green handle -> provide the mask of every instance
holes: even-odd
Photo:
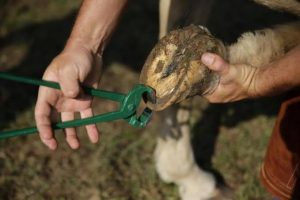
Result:
[[[141,100],[144,93],[152,94],[153,90],[147,86],[141,85],[136,85],[127,95],[119,93],[108,91],[101,90],[85,87],[83,87],[84,92],[89,95],[103,98],[119,102],[120,103],[120,107],[118,111],[103,114],[87,118],[69,121],[57,123],[52,125],[53,130],[82,126],[100,122],[104,122],[116,120],[123,119],[127,120],[130,125],[137,127],[145,127],[150,119],[151,115],[151,110],[145,109],[143,113],[139,116],[136,115],[136,110],[139,105]],[[40,80],[17,76],[2,72],[0,72],[0,79],[5,79],[39,86],[43,86],[52,88],[56,89],[60,89],[59,84],[51,81]],[[37,127],[32,127],[16,130],[12,130],[0,132],[0,139],[2,139],[22,135],[26,135],[38,132]]]
[[[0,132],[0,139],[2,139],[18,136],[32,134],[38,132],[37,128],[35,127],[29,127],[31,128],[26,128],[17,130],[13,130],[9,131]]]
[[[53,124],[52,128],[55,130],[67,128],[72,127],[76,127],[83,126],[100,122],[104,122],[116,120],[126,117],[123,113],[123,112],[118,111],[116,112],[112,112],[100,115],[87,118],[69,121],[62,122],[54,124]],[[8,138],[16,136],[25,135],[36,133],[39,131],[36,127],[29,127],[31,128],[27,128],[16,130],[12,130],[1,132],[0,133],[0,139]]]
[[[98,122],[103,122],[120,119],[123,115],[122,113],[117,111],[118,112],[113,112],[100,115],[88,118],[69,121],[53,124],[53,128],[54,130],[72,127],[76,127],[85,125],[94,124]],[[0,79],[2,79],[14,81],[34,85],[39,86],[43,86],[55,89],[62,89],[58,83],[49,81],[35,79],[24,77],[18,76],[3,72],[0,72]],[[108,91],[100,90],[92,88],[87,87],[83,87],[84,92],[89,95],[104,98],[121,103],[125,100],[126,95],[119,93]],[[32,127],[16,130],[12,130],[0,132],[0,139],[2,139],[21,135],[25,135],[32,134],[38,132],[37,127]]]
[[[24,77],[18,76],[3,72],[0,72],[0,79],[10,80],[13,81],[29,84],[39,86],[43,86],[60,90],[61,88],[59,84],[55,82],[42,80],[35,79]],[[120,93],[108,91],[101,90],[88,87],[82,87],[84,92],[84,93],[89,95],[103,98],[108,99],[114,101],[122,102],[125,97],[125,95]]]

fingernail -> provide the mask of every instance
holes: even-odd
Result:
[[[202,61],[205,65],[209,65],[213,64],[214,60],[214,56],[212,54],[206,53],[204,54],[203,54],[201,59]]]

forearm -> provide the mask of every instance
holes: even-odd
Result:
[[[300,86],[300,45],[299,45],[285,55],[285,56],[278,60],[261,69],[259,69],[257,73],[257,77],[255,81],[255,85],[257,96],[269,96],[282,93],[289,90]]]
[[[127,0],[84,0],[81,7],[77,18],[70,37],[67,42],[65,49],[68,49],[78,45],[79,44],[87,48],[96,54],[102,51],[106,44],[117,23],[119,17],[122,11],[126,4]]]

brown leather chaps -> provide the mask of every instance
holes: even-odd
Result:
[[[282,104],[278,116],[267,150],[265,160],[261,169],[261,176],[262,182],[271,193],[282,200],[293,199],[293,200],[300,199],[300,179],[298,178],[300,174],[299,161],[300,163],[300,91],[292,93]]]

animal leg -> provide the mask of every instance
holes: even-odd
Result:
[[[163,112],[163,116],[164,122],[162,126],[161,135],[158,139],[154,155],[156,168],[159,175],[165,182],[174,183],[178,185],[180,195],[183,200],[202,200],[223,195],[218,188],[217,190],[215,177],[210,173],[203,170],[196,164],[190,140],[190,128],[189,124],[190,110],[189,111],[190,100],[178,106],[173,106]],[[162,38],[168,31],[191,24],[204,25],[209,15],[213,0],[160,0],[160,27],[159,38]],[[218,198],[222,200],[226,198]]]
[[[214,0],[160,0],[159,8],[160,22],[160,27],[159,38],[162,38],[168,32],[172,30],[193,24],[196,25],[205,25],[210,15],[210,11],[213,4]]]
[[[185,106],[180,105],[179,108],[170,108],[164,111],[164,122],[161,136],[158,140],[155,152],[155,159],[157,172],[162,179],[167,182],[172,182],[178,185],[181,198],[184,200],[199,200],[213,198],[219,192],[216,188],[216,181],[213,175],[199,168],[195,161],[190,141],[190,129],[189,124],[190,110]]]
[[[172,0],[160,0],[159,5],[159,34],[159,38],[161,38],[167,34],[168,30],[168,24],[169,14],[171,3]]]
[[[296,46],[300,44],[300,22],[293,22],[295,23],[286,24],[277,26],[271,29],[271,28],[260,30],[253,32],[248,32],[241,35],[237,42],[233,44],[228,47],[229,57],[229,62],[233,64],[248,64],[256,67],[260,67],[265,65],[281,57],[287,52]]]

